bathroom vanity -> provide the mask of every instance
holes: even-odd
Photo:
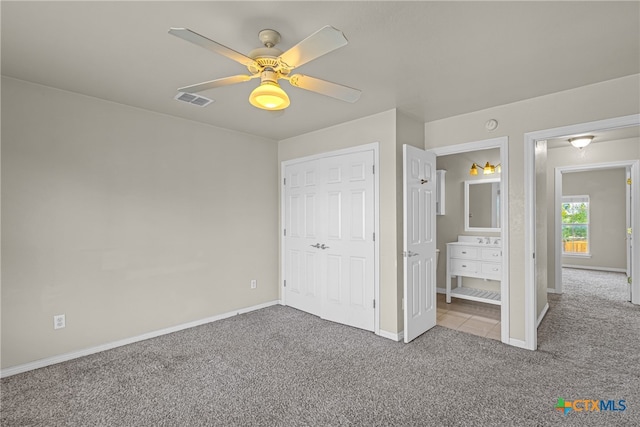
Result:
[[[463,236],[458,236],[458,241],[447,243],[446,266],[446,302],[450,303],[452,297],[499,305],[501,304],[501,296],[500,292],[478,289],[470,287],[463,287],[463,277],[467,277],[498,281],[502,281],[502,250],[501,239],[497,237]],[[457,284],[452,288],[452,280],[455,276]]]

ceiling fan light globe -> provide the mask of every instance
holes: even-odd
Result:
[[[291,104],[288,95],[280,87],[277,83],[269,81],[264,81],[263,83],[252,91],[249,98],[250,103],[257,108],[268,110],[281,110],[286,108]]]

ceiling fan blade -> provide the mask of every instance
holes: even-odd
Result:
[[[223,86],[239,83],[247,81],[253,78],[253,76],[245,75],[238,75],[234,76],[218,79],[205,82],[185,87],[179,88],[178,91],[188,93],[194,93]]]
[[[170,28],[169,33],[184,40],[188,41],[209,50],[229,58],[243,65],[247,66],[255,64],[254,60],[232,49],[218,43],[190,30],[185,28]]]
[[[290,68],[293,69],[345,45],[349,42],[341,31],[331,26],[325,26],[285,52],[280,56],[280,60]]]
[[[360,90],[312,77],[300,74],[296,74],[289,77],[288,79],[291,85],[304,89],[328,96],[352,103],[356,102],[360,98],[361,92]]]

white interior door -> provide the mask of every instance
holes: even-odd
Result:
[[[375,261],[374,224],[375,208],[374,151],[366,151],[337,155],[291,164],[285,167],[284,211],[285,235],[283,239],[284,251],[284,300],[286,305],[317,315],[325,319],[371,331],[375,330]]]
[[[436,227],[435,206],[436,182],[435,155],[412,146],[403,145],[403,175],[404,245],[403,249],[404,269],[404,341],[408,343],[436,325]]]
[[[285,300],[287,305],[315,315],[320,315],[321,309],[320,291],[321,255],[313,245],[318,244],[320,238],[319,233],[320,224],[319,207],[324,203],[319,174],[319,166],[317,160],[288,165],[285,170],[286,189],[285,196],[285,235],[284,239],[285,273],[286,286],[285,291]]]
[[[373,151],[362,152],[331,157],[324,159],[326,175],[326,207],[323,214],[326,223],[325,234],[321,240],[325,273],[321,317],[344,324],[373,331],[375,315],[374,310],[374,206]]]

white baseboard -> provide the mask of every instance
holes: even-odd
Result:
[[[565,268],[581,269],[602,271],[615,272],[626,273],[627,270],[623,268],[600,267],[596,266],[589,266],[577,265],[563,264],[562,267]]]
[[[398,342],[402,340],[403,340],[404,336],[403,331],[402,331],[398,333],[393,333],[379,329],[379,336]]]
[[[549,308],[549,304],[547,303],[546,303],[542,311],[538,317],[537,322],[536,328],[538,328],[541,322],[545,316]]]
[[[36,369],[63,362],[89,355],[126,345],[190,328],[202,325],[260,309],[282,303],[278,300],[276,300],[254,306],[240,309],[214,316],[151,332],[136,336],[89,348],[46,358],[24,364],[11,367],[0,370],[0,378],[3,378]]]
[[[437,293],[442,294],[446,294],[446,288],[437,287],[436,289]]]
[[[552,288],[547,288],[547,293],[560,294],[562,293],[557,290],[558,289]]]

